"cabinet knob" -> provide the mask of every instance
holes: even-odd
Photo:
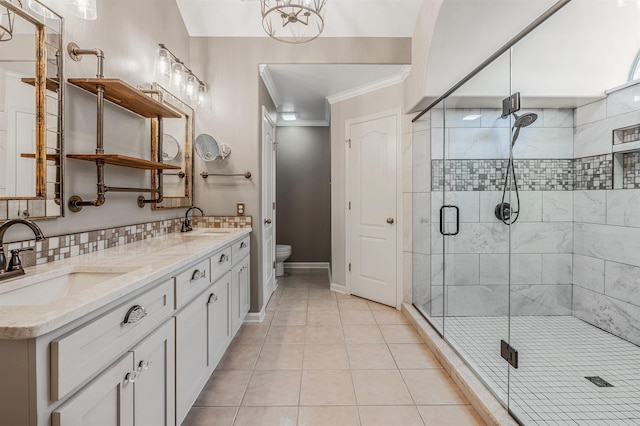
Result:
[[[240,247],[240,249],[246,248],[247,246],[247,244],[245,242],[241,242]]]
[[[226,254],[222,254],[220,258],[219,263],[223,263],[229,260],[229,256]]]
[[[123,323],[126,324],[136,323],[145,317],[147,313],[146,309],[140,305],[133,305],[127,312],[124,319]]]
[[[389,224],[393,224],[394,222],[394,218],[389,218],[385,221]]]
[[[207,305],[215,302],[218,300],[218,296],[214,293],[211,293],[208,299]]]
[[[271,224],[272,222],[272,220],[270,219],[265,219],[264,222],[266,224]]]

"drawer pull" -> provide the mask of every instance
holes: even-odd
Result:
[[[199,271],[201,270],[197,269],[193,272],[191,279],[191,281],[194,281],[199,280],[206,277],[206,272],[205,270]]]
[[[145,370],[149,369],[150,368],[152,364],[152,360],[147,361],[141,360],[138,367],[138,371]]]
[[[139,373],[137,371],[133,371],[126,374],[125,379],[125,383],[134,383],[138,377]]]
[[[210,304],[216,302],[218,300],[218,296],[214,293],[211,293],[208,300],[207,304]]]
[[[241,249],[246,248],[247,246],[246,242],[241,242],[240,246],[238,247]]]
[[[222,254],[218,263],[223,263],[228,261],[229,260],[229,256],[226,254]]]
[[[125,316],[123,323],[126,324],[135,323],[139,321],[144,318],[148,314],[145,308],[139,305],[133,305],[128,311]]]

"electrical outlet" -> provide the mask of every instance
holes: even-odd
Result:
[[[245,203],[243,202],[237,202],[236,207],[237,216],[245,216]]]

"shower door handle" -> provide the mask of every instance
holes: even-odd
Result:
[[[459,234],[459,208],[454,205],[443,205],[440,209],[440,233],[445,236],[451,236]],[[455,232],[445,232],[445,212],[447,208],[455,209],[455,214],[456,222]]]

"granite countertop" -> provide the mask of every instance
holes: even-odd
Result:
[[[0,282],[0,339],[24,339],[33,338],[46,334],[130,294],[163,277],[169,277],[177,270],[251,232],[251,228],[215,228],[219,233],[210,228],[197,230],[187,233],[173,233],[32,267],[25,268],[26,275],[18,278]],[[58,277],[70,273],[92,273],[100,273],[106,280],[87,286],[80,283],[68,285],[61,290],[62,298],[55,295],[47,296],[34,285],[33,304],[18,306],[7,300],[3,301],[2,295],[14,289],[46,281],[50,283]]]

